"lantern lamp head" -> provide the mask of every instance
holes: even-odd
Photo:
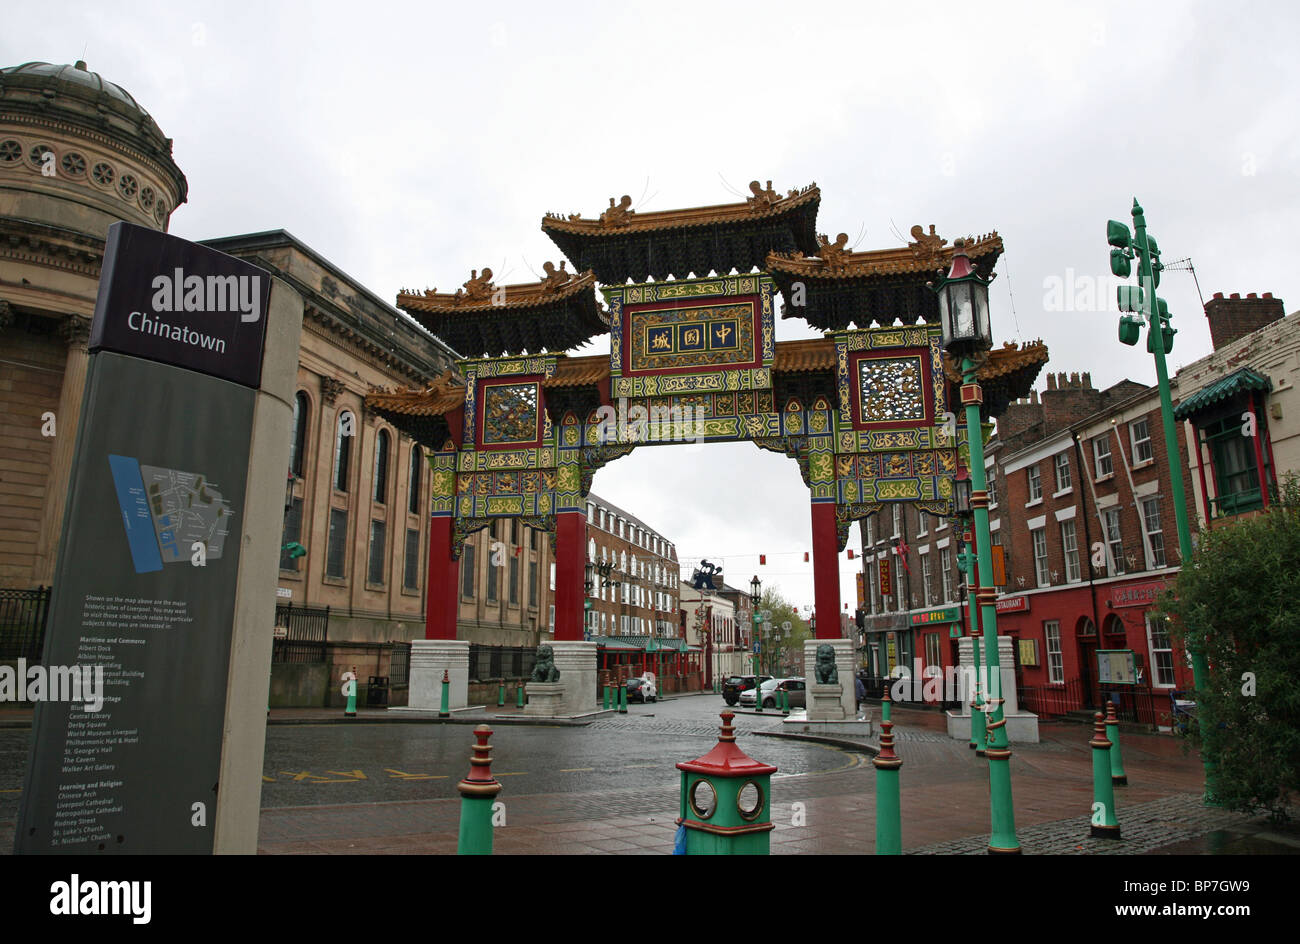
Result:
[[[979,276],[966,251],[964,240],[954,242],[954,254],[951,267],[938,284],[929,285],[938,294],[943,346],[954,357],[966,357],[989,349],[992,345],[988,296],[988,287],[992,279]]]

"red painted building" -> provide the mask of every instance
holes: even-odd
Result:
[[[1170,476],[1171,468],[1183,475],[1185,493],[1192,494],[1186,454],[1170,459],[1166,455],[1157,389],[1126,381],[1099,392],[1086,375],[1049,375],[1047,391],[1009,409],[999,426],[1000,447],[994,450],[997,505],[989,510],[995,543],[1002,543],[1007,557],[1007,584],[999,604],[998,631],[1014,640],[1021,707],[1044,716],[1097,708],[1113,695],[1121,699],[1121,714],[1150,724],[1167,725],[1174,693],[1193,687],[1187,655],[1174,646],[1156,606],[1159,595],[1176,578],[1180,563]]]

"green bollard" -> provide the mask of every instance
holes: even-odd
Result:
[[[889,688],[886,686],[882,694],[881,709],[881,715],[882,723],[891,720],[891,700],[889,696]]]
[[[476,727],[474,731],[476,742],[473,747],[470,772],[457,786],[462,798],[457,852],[461,855],[491,855],[493,851],[493,806],[502,786],[492,776],[490,768],[491,760],[491,747],[487,744],[493,730],[485,724]]]
[[[441,719],[450,718],[449,703],[449,690],[450,684],[449,675],[449,671],[445,669],[442,684],[441,699],[440,708],[438,716]]]
[[[684,830],[684,850],[686,855],[766,855],[770,853],[771,811],[771,775],[777,772],[777,767],[757,761],[744,753],[736,743],[732,711],[724,710],[720,716],[723,721],[718,743],[705,756],[675,765],[681,772],[678,826]]]
[[[1123,766],[1122,755],[1119,734],[1119,725],[1113,701],[1107,703],[1106,727],[1107,738],[1111,741],[1112,745],[1110,752],[1111,772],[1112,783],[1116,785],[1127,785],[1127,776]]]
[[[501,679],[499,687],[498,707],[503,707],[505,704],[506,691],[505,686],[504,679]]]
[[[523,683],[518,683],[516,689],[516,705],[518,709],[523,709],[525,704],[525,691]]]
[[[356,667],[353,666],[351,672],[344,675],[348,682],[347,689],[347,700],[345,708],[345,717],[352,718],[356,717],[357,686],[356,675]]]
[[[618,711],[620,713],[627,713],[627,694],[626,683],[618,687],[616,696],[619,704]]]
[[[1095,838],[1120,839],[1120,830],[1116,816],[1113,785],[1111,778],[1111,742],[1106,738],[1105,721],[1100,711],[1094,714],[1095,725],[1094,736],[1089,743],[1093,751],[1094,801],[1092,807],[1091,836]]]
[[[882,702],[882,716],[879,754],[872,760],[876,770],[876,855],[901,855],[901,808],[899,779],[902,761],[895,752],[892,731],[893,723],[888,718],[888,692]]]
[[[783,715],[787,715],[790,713],[789,692],[781,691],[781,709]]]
[[[611,701],[610,687],[607,683],[603,687],[603,697],[602,706],[604,710],[609,710]]]

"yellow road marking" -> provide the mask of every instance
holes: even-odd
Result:
[[[516,776],[526,775],[526,772],[499,772],[493,771],[491,775],[495,777]]]
[[[589,772],[594,770],[594,768],[587,767],[589,768],[576,768],[560,769],[559,772]]]
[[[21,789],[4,789],[0,791],[0,793],[21,793]]]

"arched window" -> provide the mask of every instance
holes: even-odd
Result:
[[[351,446],[355,431],[355,419],[351,412],[345,411],[339,414],[336,429],[336,437],[333,476],[333,480],[335,489],[342,492],[348,491]]]
[[[408,501],[409,513],[414,514],[420,514],[421,473],[424,462],[421,448],[419,444],[413,444],[411,449],[408,491],[409,497]]]
[[[374,469],[374,501],[381,504],[386,503],[388,465],[389,443],[390,438],[387,430],[380,430],[377,438]]]
[[[589,540],[589,560],[594,563],[596,559],[596,543],[593,538]]]
[[[307,422],[310,403],[306,393],[300,391],[295,395],[293,413],[290,462],[289,467],[292,474],[302,478],[307,431]]]

